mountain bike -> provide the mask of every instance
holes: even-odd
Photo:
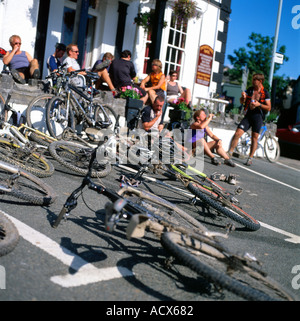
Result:
[[[36,205],[48,205],[54,202],[57,196],[51,186],[44,182],[39,178],[31,173],[18,167],[2,161],[0,161],[0,193],[21,199]]]
[[[107,188],[102,184],[97,184],[91,179],[90,170],[78,188],[74,190],[68,198],[52,226],[56,229],[63,218],[67,218],[77,205],[77,200],[85,187],[105,196],[111,200],[105,206],[105,227],[108,232],[113,232],[122,218],[129,222],[126,231],[127,238],[142,237],[147,229],[159,237],[162,245],[170,254],[182,263],[198,273],[217,286],[228,290],[248,300],[294,300],[291,296],[262,271],[256,258],[249,254],[239,255],[233,252],[224,245],[219,239],[228,235],[209,231],[206,227],[196,220],[181,224],[179,220],[189,215],[175,205],[149,192],[128,186],[124,186],[117,192]],[[90,161],[90,167],[96,156],[97,150],[96,148]]]
[[[46,121],[48,130],[51,136],[56,138],[60,138],[62,133],[65,128],[69,127],[75,130],[75,126],[79,125],[82,127],[80,131],[90,127],[100,129],[109,129],[113,130],[117,120],[117,116],[113,109],[108,106],[102,106],[101,99],[95,96],[93,85],[90,86],[88,91],[86,92],[70,83],[70,76],[77,74],[82,70],[70,72],[72,73],[66,76],[67,81],[65,82],[63,91],[59,95],[52,98],[47,105],[46,112]],[[98,74],[85,71],[88,78],[89,76],[91,84],[99,78]]]
[[[16,227],[6,215],[0,210],[0,257],[5,255],[9,253],[14,250],[14,249],[17,245],[19,241],[19,233]]]
[[[52,163],[46,158],[43,155],[47,148],[41,145],[35,144],[22,134],[21,130],[22,126],[19,128],[1,119],[0,120],[0,159],[4,161],[18,166],[30,172],[39,177],[47,177],[53,174],[55,169]],[[9,109],[8,105],[5,106]]]
[[[280,156],[280,147],[278,141],[272,134],[268,129],[266,123],[263,124],[258,140],[258,148],[260,148],[262,152],[264,157],[266,157],[269,162],[276,162]],[[251,134],[248,133],[250,132],[245,132],[241,138],[239,140],[238,144],[235,149],[237,153],[245,157],[249,155],[251,146]]]
[[[85,140],[80,137],[70,128],[66,128],[62,134],[62,139],[56,140],[49,145],[49,151],[52,157],[65,167],[72,171],[81,175],[86,175],[88,171],[92,152],[96,146],[89,143]],[[96,161],[92,164],[91,173],[91,177],[103,177],[108,175],[111,171],[111,163],[106,159],[100,159],[102,160]]]
[[[161,142],[155,140],[151,145],[151,149],[145,149],[145,147],[141,147],[137,144],[132,147],[130,151],[131,152],[129,160],[134,160],[135,164],[139,164],[138,172],[133,176],[133,181],[138,181],[144,173],[151,170],[155,173],[160,173],[174,180],[178,180],[195,196],[191,201],[195,205],[197,197],[208,206],[216,210],[217,212],[226,216],[250,230],[255,231],[260,228],[259,222],[246,212],[238,200],[236,196],[242,193],[242,189],[239,187],[235,189],[234,193],[229,192],[211,179],[204,173],[200,171],[183,161],[179,162],[181,154],[180,144],[171,138],[162,137]],[[167,150],[170,157],[168,163],[161,162],[161,155]],[[188,159],[188,155],[187,157],[183,159]]]

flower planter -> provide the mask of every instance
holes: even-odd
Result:
[[[186,111],[179,110],[175,109],[171,110],[169,110],[169,117],[171,122],[179,121],[183,121],[186,120]]]
[[[127,96],[126,101],[125,112],[127,124],[127,127],[131,129],[132,126],[130,125],[132,120],[137,116],[140,110],[143,106],[143,101],[139,100],[140,99],[135,99],[128,97]]]

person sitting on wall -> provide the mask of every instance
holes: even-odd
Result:
[[[106,52],[103,56],[103,58],[96,61],[91,70],[93,72],[98,72],[106,68],[107,72],[109,73],[110,66],[114,58],[113,54],[109,52]],[[103,90],[109,90],[109,88],[107,84],[103,82],[103,78],[105,77],[102,77],[98,79],[95,84],[96,89]]]
[[[55,53],[48,58],[47,61],[47,67],[49,71],[50,72],[57,71],[58,69],[62,64],[61,59],[64,55],[66,51],[66,46],[62,43],[57,43],[55,47]]]
[[[15,81],[19,83],[24,84],[30,79],[40,79],[40,74],[39,65],[37,59],[33,59],[29,53],[25,51],[21,51],[21,40],[20,36],[16,35],[12,35],[9,39],[10,44],[12,49],[5,54],[3,58],[3,63],[8,66]]]
[[[148,95],[147,92],[136,84],[133,83],[133,79],[136,77],[136,73],[134,65],[131,59],[131,52],[128,50],[124,50],[121,54],[120,58],[113,61],[110,67],[109,73],[113,83],[115,87],[120,91],[123,89],[121,88],[129,86],[137,88],[139,90],[141,98],[140,98],[145,104],[148,99]]]
[[[169,73],[169,78],[167,81],[167,101],[171,103],[178,99],[179,97],[184,99],[188,104],[191,108],[191,93],[190,89],[187,88],[183,89],[180,84],[176,79],[177,79],[178,75],[177,71],[173,70],[172,69]]]
[[[163,72],[162,71],[162,64],[160,60],[158,59],[154,59],[152,63],[152,72],[143,80],[142,81],[140,87],[145,90],[148,94],[152,104],[153,104],[158,94],[159,95],[165,95],[166,89],[166,78]],[[151,82],[151,87],[146,87],[147,83]]]
[[[80,66],[77,61],[79,53],[79,50],[77,44],[72,43],[68,45],[66,49],[68,57],[64,60],[64,65],[66,62],[66,67],[68,72],[76,71],[81,69]],[[109,89],[114,92],[115,90],[108,73],[106,69],[107,65],[107,63],[100,63],[102,64],[98,64],[95,68],[99,76],[102,80],[103,81],[107,83]],[[81,75],[86,75],[86,71],[82,71],[78,73]]]

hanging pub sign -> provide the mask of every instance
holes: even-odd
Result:
[[[201,47],[200,45],[199,57],[197,67],[196,83],[201,85],[208,86],[210,85],[210,81],[212,68],[213,54],[213,50],[210,46],[206,45],[202,45]]]

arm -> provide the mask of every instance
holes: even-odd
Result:
[[[145,86],[148,81],[150,81],[150,76],[149,75],[144,79],[143,79],[140,85],[140,86],[142,89],[146,89]]]
[[[210,129],[211,128],[207,127],[206,130],[207,135],[212,139],[218,143],[222,140],[220,139],[215,135],[213,133]]]
[[[27,58],[29,62],[30,63],[33,59],[31,55],[27,52],[25,52]]]
[[[143,126],[144,130],[149,131],[152,127],[162,114],[162,110],[158,111],[157,111],[154,118],[151,120],[147,121],[143,121],[143,118],[146,119],[149,117],[150,119],[150,115],[146,114],[142,116]],[[161,131],[163,126],[161,123],[158,127],[159,131]]]
[[[163,73],[157,85],[155,86],[153,86],[146,89],[148,90],[153,89],[151,90],[159,89],[161,88],[163,84],[166,80],[165,81],[165,76]]]
[[[206,118],[207,119],[199,124],[199,128],[202,129],[206,128],[212,119],[214,115],[215,114],[208,114],[210,115]]]

